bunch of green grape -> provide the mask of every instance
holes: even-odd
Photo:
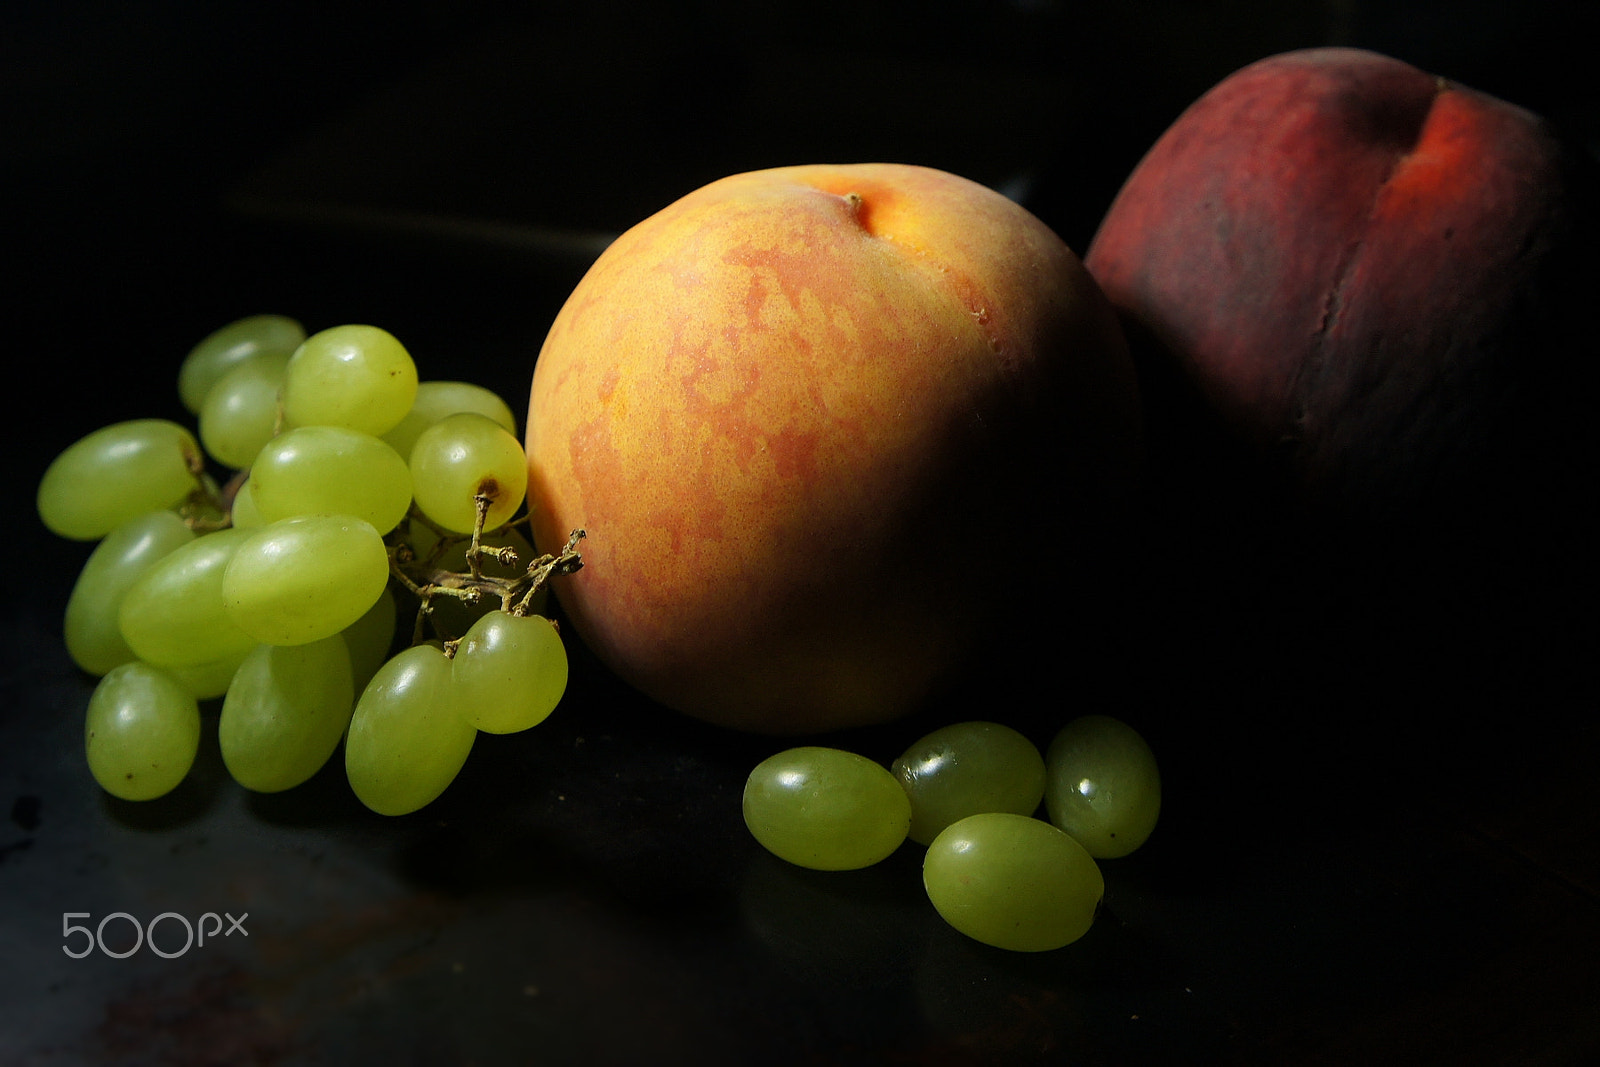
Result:
[[[228,324],[200,341],[181,363],[177,391],[198,429],[155,417],[119,422],[81,438],[50,463],[37,490],[38,513],[60,537],[96,543],[73,587],[64,618],[65,645],[78,666],[100,678],[88,705],[85,739],[89,770],[109,793],[130,800],[155,799],[176,787],[192,769],[202,733],[201,702],[221,698],[216,737],[228,772],[247,789],[274,793],[308,781],[342,748],[354,794],[374,812],[403,815],[429,804],[457,777],[479,732],[514,733],[544,721],[565,691],[569,666],[560,634],[542,611],[548,578],[580,568],[579,532],[555,555],[538,555],[524,530],[527,463],[510,407],[492,391],[464,382],[420,381],[413,357],[390,332],[368,325],[339,325],[311,335],[284,315],[256,315]]]
[[[772,853],[797,865],[820,870],[856,869],[882,861],[909,840],[926,847],[922,870],[925,892],[940,915],[961,933],[998,948],[1040,952],[1067,946],[1089,931],[1106,889],[1098,861],[1127,855],[1143,844],[1153,830],[1160,810],[1160,773],[1150,747],[1130,725],[1106,715],[1085,715],[1065,725],[1043,753],[1022,733],[1000,723],[977,721],[952,724],[920,738],[887,768],[857,753],[819,745],[791,748],[766,759],[751,772],[743,796],[744,821],[757,840]]]

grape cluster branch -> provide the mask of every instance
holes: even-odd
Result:
[[[431,613],[433,599],[444,595],[472,604],[489,595],[498,598],[500,610],[519,617],[530,612],[533,598],[554,576],[574,573],[584,565],[578,546],[587,533],[575,529],[559,553],[546,553],[530,561],[524,571],[510,578],[484,573],[481,560],[486,556],[505,566],[513,566],[520,561],[515,547],[484,545],[483,521],[488,508],[480,497],[474,532],[469,536],[449,532],[414,508],[406,521],[419,523],[435,534],[435,542],[425,557],[418,558],[405,536],[404,524],[390,547],[390,575],[418,599],[418,613],[412,641],[422,641],[425,621]],[[466,540],[466,572],[452,570],[439,565],[443,555]],[[446,651],[453,651],[454,641],[445,641]]]
[[[203,453],[185,449],[183,455],[185,465],[195,481],[195,486],[181,505],[179,511],[186,524],[197,533],[214,532],[228,527],[231,523],[230,513],[233,496],[237,491],[238,476],[226,486],[221,486],[207,469]]]

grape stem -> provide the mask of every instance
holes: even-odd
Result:
[[[570,533],[568,541],[560,553],[556,555],[545,554],[528,567],[528,584],[519,601],[510,609],[513,615],[526,615],[531,598],[551,577],[569,575],[582,568],[583,561],[577,545],[586,535],[586,530],[578,529]]]
[[[450,596],[472,604],[489,595],[498,598],[501,610],[518,617],[529,613],[534,595],[553,577],[573,573],[584,565],[577,545],[586,534],[584,530],[574,530],[560,553],[545,554],[531,561],[522,573],[508,579],[483,573],[482,560],[485,555],[508,567],[520,561],[512,546],[491,546],[483,544],[485,520],[490,502],[486,496],[477,496],[476,519],[465,554],[468,570],[462,573],[439,566],[439,561],[450,548],[460,544],[465,536],[445,529],[413,507],[407,520],[427,527],[437,539],[425,558],[417,559],[402,535],[390,547],[390,572],[394,580],[419,600],[412,642],[421,642],[436,596]],[[444,645],[447,655],[454,652],[455,640],[447,640]],[[486,533],[493,534],[515,524],[523,518]]]
[[[207,469],[203,453],[184,448],[184,463],[196,484],[180,507],[179,512],[187,526],[198,533],[206,533],[224,529],[231,525],[231,502],[242,478],[237,474],[227,487],[221,487]]]

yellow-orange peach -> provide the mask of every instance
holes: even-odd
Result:
[[[1099,523],[1106,496],[1127,483],[1137,463],[1139,405],[1131,364],[1115,316],[1074,253],[1032,215],[990,189],[944,172],[901,164],[787,167],[726,177],[688,195],[626,232],[597,259],[556,318],[535,364],[528,421],[529,494],[536,538],[547,549],[581,526],[586,567],[553,586],[564,611],[590,649],[623,679],[664,705],[709,721],[762,732],[795,733],[886,721],[913,709],[956,671],[999,610],[1021,609],[1044,587],[1048,560],[1072,557],[1073,538]]]

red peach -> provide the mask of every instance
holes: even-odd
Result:
[[[919,706],[964,663],[984,627],[1042,590],[1049,561],[1099,523],[1101,503],[1133,477],[1139,438],[1138,398],[1127,351],[1111,310],[1073,252],[1020,206],[973,182],[925,167],[876,165],[788,167],[727,177],[690,194],[624,233],[591,267],[556,318],[535,364],[528,419],[529,493],[536,538],[545,547],[584,527],[585,568],[554,585],[561,606],[588,647],[623,679],[664,705],[709,721],[776,734],[886,722]]]
[[[1580,371],[1576,347],[1590,347],[1588,326],[1573,330],[1574,316],[1595,276],[1592,225],[1595,186],[1583,160],[1541,118],[1521,108],[1370,51],[1325,47],[1273,56],[1234,73],[1201,97],[1157,141],[1123,186],[1087,250],[1086,264],[1135,333],[1153,335],[1227,424],[1258,449],[1281,456],[1313,498],[1388,508],[1421,498],[1480,496],[1546,465],[1565,432],[1552,415]]]
[[[1597,285],[1597,179],[1588,156],[1534,113],[1373,52],[1317,48],[1270,57],[1225,78],[1175,120],[1128,177],[1091,242],[1084,261],[1117,308],[1144,379],[1154,478],[1159,485],[1171,588],[1192,586],[1188,608],[1168,604],[1170,644],[1229,678],[1283,677],[1287,695],[1274,708],[1345,683],[1359,687],[1361,703],[1421,707],[1405,693],[1438,693],[1446,681],[1480,691],[1491,674],[1522,702],[1533,677],[1553,693],[1557,680],[1592,689],[1596,457],[1593,405],[1598,370],[1590,305]]]

